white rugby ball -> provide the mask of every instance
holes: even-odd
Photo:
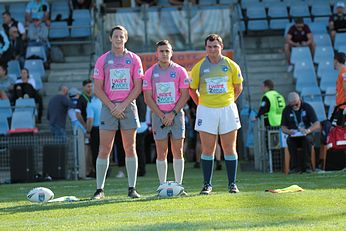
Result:
[[[27,199],[32,202],[37,202],[41,203],[46,202],[54,198],[54,194],[50,189],[43,187],[39,187],[31,189],[27,195]]]
[[[168,182],[163,183],[159,186],[157,190],[158,196],[163,198],[168,197],[180,196],[184,191],[184,187],[180,184],[176,182],[170,181],[166,181]]]

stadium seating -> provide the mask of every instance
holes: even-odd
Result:
[[[28,69],[30,74],[39,74],[42,79],[45,75],[45,71],[43,61],[40,59],[31,59],[29,60],[25,60],[24,66]]]
[[[199,0],[198,3],[200,5],[204,5],[217,4],[217,1],[215,0]]]
[[[307,76],[311,76],[312,72],[315,77],[315,74],[314,67],[312,61],[307,61],[309,62],[303,61],[295,63],[294,68],[293,74],[294,78],[299,79],[299,76],[303,75],[301,74],[306,74]]]
[[[13,114],[16,112],[23,111],[27,111],[33,113],[31,114],[35,114],[36,108],[36,104],[34,99],[32,98],[20,98],[16,100],[15,104],[15,108]]]
[[[312,59],[311,54],[309,47],[293,47],[291,50],[291,59],[290,57],[291,63],[295,64],[301,62],[312,63]]]
[[[320,102],[310,102],[308,103],[312,106],[316,113],[318,120],[321,121],[326,120],[327,118],[325,109],[324,104],[321,100]]]
[[[18,21],[22,23],[26,22],[25,21],[25,14],[26,4],[28,3],[22,2],[12,2],[11,4],[10,2],[8,9],[11,14],[12,18],[13,18]]]
[[[45,49],[43,46],[28,46],[26,52],[26,54],[25,58],[27,59],[33,56],[41,58],[45,63],[47,60]]]
[[[314,22],[317,22],[322,24],[326,26],[324,27],[327,27],[329,23],[329,17],[315,17],[314,20]]]
[[[341,45],[343,46],[339,46],[338,52],[342,52],[346,54],[346,45]]]
[[[331,106],[335,105],[336,99],[336,88],[335,86],[333,87],[328,87],[326,90],[325,94],[324,103],[325,105],[330,107]]]
[[[338,74],[338,71],[336,70],[326,70],[328,69],[324,70],[320,73],[321,82],[320,80],[320,87],[321,91],[325,92],[328,88],[328,87],[332,87],[335,88],[336,86],[336,82]]]
[[[219,0],[219,4],[234,4],[238,2],[238,0]]]
[[[314,41],[317,47],[318,46],[330,46],[331,48],[332,44],[329,34],[325,33],[321,34],[313,34]]]
[[[248,30],[254,30],[252,31],[261,30],[265,30],[269,29],[268,23],[266,19],[266,12],[263,4],[255,4],[247,7],[247,17],[249,18],[248,25]]]
[[[306,87],[302,88],[301,93],[301,98],[306,102],[312,102],[321,101],[322,103],[322,97],[320,88],[317,86],[313,86],[315,87]]]
[[[270,29],[285,29],[286,26],[289,22],[288,16],[287,9],[285,5],[281,4],[282,5],[269,5],[268,14],[268,16],[272,18],[279,17],[287,17],[284,19],[271,19],[270,22]]]
[[[8,63],[7,71],[8,75],[14,75],[16,78],[20,76],[20,74],[21,70],[20,65],[18,60],[10,60]]]
[[[331,15],[331,9],[329,4],[325,4],[319,3],[321,4],[312,4],[311,15],[315,17],[318,16],[326,16]]]
[[[63,1],[56,1],[52,3],[51,8],[51,20],[56,20],[58,15],[60,15],[60,19],[63,20],[65,20],[69,18],[70,9],[68,3]]]
[[[307,24],[309,27],[313,35],[316,34],[328,34],[326,25],[322,22],[312,22]]]
[[[6,119],[11,117],[12,116],[12,112],[11,105],[9,99],[1,99],[0,102],[0,113],[1,117],[5,117]]]
[[[72,24],[71,33],[71,37],[89,37],[91,34],[90,21],[85,20],[81,19],[77,20],[75,20]]]
[[[331,104],[328,109],[328,117],[326,118],[330,119],[334,110],[335,106],[335,102],[336,103],[334,100],[334,104]]]
[[[316,46],[314,57],[314,63],[320,64],[319,63],[328,61],[333,60],[334,55],[334,51],[332,47],[328,46],[326,47],[322,46],[318,46],[317,48]]]
[[[86,21],[91,21],[91,18],[90,11],[86,9],[79,9],[77,10],[73,10],[72,14],[72,18],[73,20],[82,19]]]
[[[255,5],[260,4],[259,0],[242,0],[241,3],[241,7],[242,9],[246,9],[250,6],[254,6]]]
[[[31,74],[30,72],[30,78],[34,79],[35,80],[36,90],[41,90],[43,88],[43,84],[41,76],[37,73],[36,73]]]
[[[51,22],[50,28],[49,31],[49,38],[54,39],[58,39],[65,38],[70,36],[70,33],[68,27],[67,22],[63,21],[59,22]]]
[[[317,72],[317,76],[322,76],[322,73],[329,72],[329,71],[332,72],[334,71],[334,66],[333,59],[329,60],[326,60],[319,62]]]
[[[303,2],[302,2],[290,6],[290,15],[293,17],[304,17],[304,22],[306,22],[306,23],[311,21],[310,16],[310,14],[309,9],[307,4]]]
[[[158,0],[157,4],[160,6],[170,6],[171,5],[169,1],[170,0]]]
[[[35,118],[34,114],[28,111],[15,111],[13,114],[11,124],[11,130],[19,129],[28,128],[32,129],[35,128]]]
[[[8,133],[9,127],[8,123],[8,119],[0,113],[0,135],[6,135]]]
[[[335,41],[334,48],[337,50],[339,50],[341,46],[345,46],[346,44],[346,33],[336,33],[335,37]]]

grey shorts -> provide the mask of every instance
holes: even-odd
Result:
[[[172,138],[175,139],[181,139],[185,138],[185,117],[184,112],[182,109],[175,117],[172,126],[163,127],[161,119],[154,113],[152,113],[152,128],[155,140],[162,140],[167,139],[169,134],[171,134]]]
[[[139,119],[138,112],[136,104],[136,100],[130,103],[130,105],[124,110],[125,118],[123,119],[118,119],[113,116],[112,115],[108,107],[102,104],[101,117],[100,130],[113,130],[115,131],[120,129],[124,130],[135,129],[139,128],[140,124]],[[117,102],[112,102],[115,103]]]

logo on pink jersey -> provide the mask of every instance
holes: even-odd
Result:
[[[171,72],[170,75],[171,78],[175,78],[176,76],[176,72]]]
[[[94,75],[97,76],[99,75],[99,71],[96,67],[94,70]]]

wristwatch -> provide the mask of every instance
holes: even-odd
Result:
[[[178,113],[177,114],[176,110],[173,109],[172,112],[173,112],[176,117]]]

